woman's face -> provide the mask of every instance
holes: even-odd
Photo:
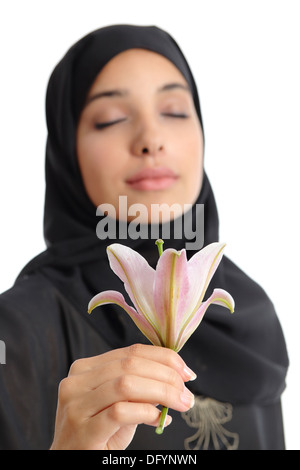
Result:
[[[114,206],[119,218],[119,196],[127,196],[127,207],[137,203],[143,204],[147,210],[148,218],[145,222],[151,222],[151,210],[163,204],[165,208],[176,208],[172,216],[176,217],[184,211],[184,204],[194,203],[200,191],[202,182],[203,144],[202,130],[194,106],[193,100],[186,81],[178,69],[167,59],[156,53],[140,49],[131,49],[114,57],[101,71],[90,89],[87,102],[80,117],[77,134],[77,153],[84,184],[89,197],[96,206],[106,203]],[[160,222],[170,218],[170,210],[163,211],[160,206]]]

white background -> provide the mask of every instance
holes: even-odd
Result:
[[[150,0],[97,0],[16,0],[1,3],[0,22],[1,73],[0,78],[0,202],[1,232],[0,255],[0,292],[9,288],[23,265],[44,248],[42,229],[44,186],[44,154],[46,134],[44,103],[47,81],[54,66],[73,42],[92,30],[111,23],[155,24],[169,31],[180,44],[191,66],[199,88],[205,129],[206,144],[205,165],[215,193],[220,217],[221,239],[227,243],[226,254],[262,285],[273,300],[285,333],[291,362],[283,404],[287,449],[300,449],[299,424],[299,325],[299,208],[300,110],[300,5],[298,0]]]

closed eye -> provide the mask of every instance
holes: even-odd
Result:
[[[96,122],[95,125],[95,129],[100,130],[114,125],[124,121],[127,119],[125,118],[121,118],[116,120],[104,122]]]
[[[162,113],[162,115],[166,117],[179,118],[185,119],[189,117],[189,115],[185,113],[177,113],[173,112],[175,113],[167,112],[169,113]]]

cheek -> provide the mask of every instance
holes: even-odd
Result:
[[[90,136],[81,140],[78,146],[78,155],[79,165],[84,179],[86,183],[98,181],[99,186],[99,180],[105,180],[106,176],[111,174],[116,166],[111,149],[111,145],[109,146],[103,142],[99,143],[97,139],[92,136]]]
[[[202,180],[203,166],[203,143],[202,134],[198,132],[191,132],[188,139],[187,137],[184,141],[185,143],[182,148],[183,158],[183,163],[186,174],[190,181],[194,181],[194,184],[200,184]]]
[[[110,182],[114,181],[117,167],[113,158],[107,158],[108,150],[105,144],[101,143],[101,145],[91,136],[81,139],[80,143],[77,147],[78,159],[80,169],[86,191],[89,197],[95,205],[99,205],[103,200],[107,198],[107,188],[112,185]]]
[[[186,194],[189,200],[189,202],[194,203],[199,195],[202,186],[203,178],[203,142],[202,133],[195,132],[191,134],[190,139],[187,139],[186,151],[184,159],[185,171],[186,179],[185,177]]]

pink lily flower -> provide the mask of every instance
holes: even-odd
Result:
[[[178,352],[199,325],[209,305],[213,303],[227,307],[232,314],[234,310],[234,301],[230,294],[222,289],[215,289],[210,297],[205,302],[203,299],[209,284],[222,258],[225,244],[219,243],[212,243],[198,252],[188,261],[186,255],[186,250],[169,249],[162,251],[163,240],[157,240],[160,257],[155,271],[144,258],[131,248],[118,244],[112,244],[107,249],[110,266],[115,273],[124,283],[125,288],[135,308],[128,304],[121,293],[116,291],[107,291],[99,293],[90,300],[88,307],[88,313],[100,305],[113,303],[122,307],[152,344],[173,349]],[[160,435],[163,431],[168,411],[168,407],[163,407],[159,424],[155,431]]]
[[[155,271],[141,255],[132,249],[120,244],[113,244],[107,247],[107,251],[110,267],[123,282],[126,290],[135,308],[128,304],[121,293],[116,291],[107,291],[99,293],[90,300],[88,307],[88,312],[101,305],[113,303],[122,307],[152,344],[170,348],[178,352],[199,325],[209,305],[214,303],[228,308],[232,314],[234,310],[234,301],[230,294],[222,289],[215,289],[210,297],[205,302],[203,299],[209,284],[222,258],[225,244],[216,242],[207,246],[192,256],[188,262],[185,249],[178,251],[174,249],[168,249],[162,252],[162,240],[157,242],[160,247],[161,253]]]

